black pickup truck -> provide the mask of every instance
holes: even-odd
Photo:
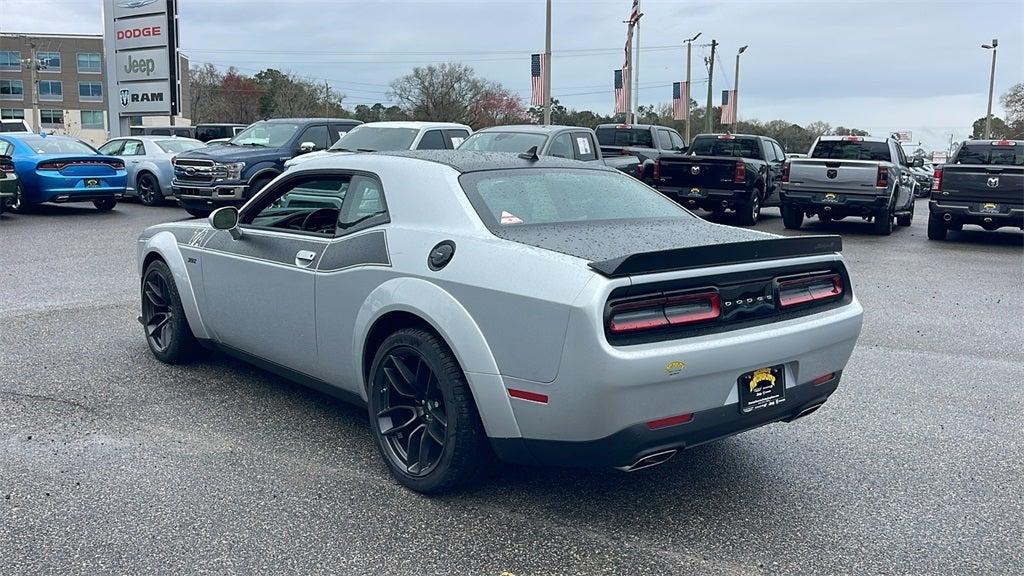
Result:
[[[974,224],[990,231],[1005,227],[1024,228],[1024,140],[974,140],[963,143],[948,163],[936,169],[933,179],[932,195],[929,206],[928,238],[932,240],[944,240],[949,230],[961,230],[964,224]]]
[[[703,134],[695,137],[686,155],[666,155],[656,160],[653,170],[653,187],[687,207],[699,208],[717,213],[727,210],[735,211],[741,225],[755,225],[763,205],[778,205],[778,192],[785,156],[783,148],[773,139],[757,135]]]
[[[606,158],[618,156],[635,156],[641,161],[641,169],[637,176],[644,182],[650,183],[652,179],[654,162],[665,155],[685,152],[686,146],[682,136],[674,129],[659,125],[637,124],[600,124],[595,130],[601,151]]]

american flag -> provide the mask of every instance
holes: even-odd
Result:
[[[630,14],[629,19],[629,23],[633,24],[637,23],[640,17],[640,11],[639,0],[633,0]]]
[[[721,124],[735,124],[734,91],[730,90],[723,90],[722,95],[721,117],[720,120]]]
[[[614,113],[616,114],[629,112],[626,103],[626,96],[624,84],[623,69],[619,69],[614,71],[614,88],[615,104]]]
[[[547,67],[547,58],[546,54],[533,54],[531,57],[531,86],[532,90],[531,103],[532,106],[542,106],[546,105],[545,98],[544,80],[545,74],[544,72]]]
[[[672,100],[673,120],[685,120],[688,107],[687,86],[687,82],[673,82]]]

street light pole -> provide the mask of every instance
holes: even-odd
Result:
[[[689,146],[691,135],[690,91],[691,79],[691,66],[692,44],[701,34],[699,31],[695,36],[684,41],[687,47],[686,73],[685,82],[685,92],[684,96],[685,100],[686,115],[685,132],[685,144]]]
[[[544,104],[543,121],[545,125],[551,125],[551,49],[551,0],[547,0],[546,5],[546,33],[545,56],[544,76],[543,80],[544,84]]]
[[[748,45],[743,45],[738,51],[736,57],[734,82],[733,101],[733,132],[736,132],[738,121],[738,96],[739,74],[740,55],[747,49]]]
[[[992,131],[991,127],[992,119],[992,106],[994,86],[994,80],[998,39],[993,39],[991,44],[983,44],[982,47],[992,51],[992,56],[990,78],[988,100],[987,110],[985,124],[985,132],[984,137],[988,139],[992,139]]]
[[[714,38],[711,43],[711,54],[709,59],[708,72],[708,84],[706,110],[705,127],[705,133],[713,133],[712,103],[713,87],[713,72],[715,56],[715,52],[718,44]]]

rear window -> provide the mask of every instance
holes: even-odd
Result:
[[[98,154],[98,152],[90,146],[81,141],[67,138],[43,137],[33,137],[29,138],[23,138],[20,140],[37,154]]]
[[[356,126],[349,132],[343,135],[331,148],[337,150],[356,152],[409,150],[418,133],[418,129],[374,126],[364,126]]]
[[[887,142],[850,141],[846,140],[823,140],[816,144],[811,154],[811,158],[848,160],[891,161],[890,150]]]
[[[655,148],[651,130],[646,128],[628,128],[606,127],[599,127],[596,131],[599,144],[603,146],[617,146],[636,147]]]
[[[173,139],[171,140],[164,140],[156,141],[157,146],[162,150],[167,153],[175,154],[192,150],[204,147],[204,143],[189,139]]]
[[[523,153],[535,146],[540,150],[543,146],[547,137],[545,134],[494,131],[492,132],[479,132],[469,137],[459,146],[459,150],[494,152]]]
[[[754,159],[762,159],[757,139],[747,138],[721,138],[713,137],[699,137],[695,138],[688,152],[693,155],[735,157]]]
[[[574,169],[518,169],[466,173],[459,179],[471,202],[485,224],[492,229],[524,225],[572,223],[627,219],[658,219],[691,216],[685,210],[655,191],[632,178],[617,172]]]
[[[959,151],[953,160],[955,164],[1001,165],[1012,165],[1019,166],[1024,165],[1024,148],[1021,144],[1011,145],[996,145],[989,143],[979,143],[975,144],[965,144]]]

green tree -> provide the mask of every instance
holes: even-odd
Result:
[[[991,124],[993,138],[1007,138],[1011,137],[1013,132],[1001,118],[993,116]],[[985,117],[981,117],[974,122],[972,126],[972,138],[979,139],[987,138],[985,131]]]

